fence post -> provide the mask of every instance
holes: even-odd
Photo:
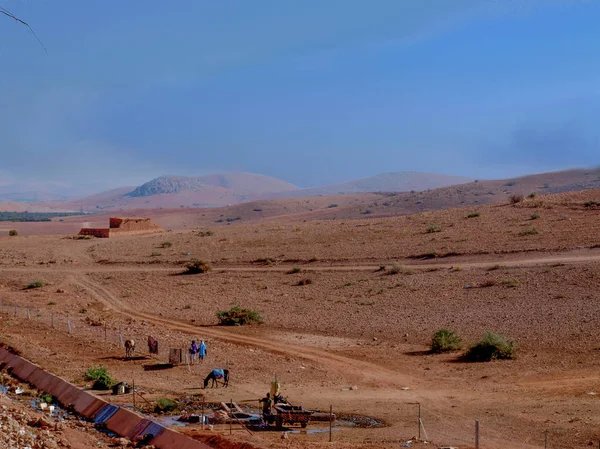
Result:
[[[67,311],[67,322],[68,332],[71,333],[72,333],[72,331],[70,319],[69,313]]]
[[[332,410],[332,406],[330,403],[329,421],[329,442],[332,442],[332,425],[333,417]]]
[[[27,319],[30,320],[30,307],[27,307]]]
[[[476,420],[475,425],[475,449],[479,449],[479,420]]]
[[[419,402],[418,404],[418,439],[420,442],[421,438],[421,406]]]
[[[233,401],[231,398],[230,405],[231,406],[229,416],[230,414],[230,435],[232,435],[232,431],[233,413]]]

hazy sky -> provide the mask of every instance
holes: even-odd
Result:
[[[29,22],[45,46],[47,53],[26,28],[0,15],[0,184],[45,184],[76,188],[82,193],[143,182],[161,174],[199,175],[215,171],[243,170],[274,176],[304,187],[350,180],[383,172],[413,170],[473,176],[482,179],[600,163],[600,1],[570,0],[263,0],[182,1],[128,0],[0,0],[0,5]]]

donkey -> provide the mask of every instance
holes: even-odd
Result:
[[[135,350],[135,341],[131,339],[124,341],[124,344],[126,352],[126,358],[131,358],[133,353]]]
[[[218,386],[219,381],[217,380],[222,379],[223,387],[228,387],[229,377],[229,370],[225,369],[213,369],[205,379],[204,382],[204,388],[207,388],[209,381],[212,380],[211,388],[215,387],[215,383]]]

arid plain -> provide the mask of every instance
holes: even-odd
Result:
[[[391,217],[344,218],[344,209],[354,207],[360,196],[330,208],[331,198],[310,199],[320,202],[320,210],[300,210],[298,199],[275,200],[282,208],[289,201],[290,214],[216,224],[221,214],[214,210],[154,211],[155,220],[170,232],[105,239],[77,240],[58,234],[82,218],[73,216],[62,222],[26,224],[20,236],[0,238],[0,295],[6,304],[19,304],[21,312],[3,311],[0,341],[19,349],[25,357],[70,380],[77,380],[92,363],[106,364],[116,379],[134,381],[151,398],[205,393],[207,401],[243,401],[263,396],[276,375],[290,400],[311,409],[369,417],[386,424],[375,428],[342,427],[333,434],[335,447],[395,447],[417,435],[417,406],[419,402],[427,440],[439,446],[473,447],[475,419],[481,422],[481,447],[543,448],[545,430],[553,448],[586,447],[600,440],[600,358],[598,289],[600,285],[600,210],[592,202],[600,202],[600,189],[531,197],[517,204],[504,202]],[[517,359],[470,364],[460,359],[464,351],[438,355],[427,352],[434,331],[450,327],[463,337],[466,349],[488,331],[497,332],[517,342]],[[116,334],[139,341],[138,355],[146,355],[145,341],[149,334],[159,339],[163,361],[168,347],[187,347],[192,337],[206,339],[210,356],[202,365],[161,371],[143,371],[148,360],[125,361]],[[230,440],[260,447],[329,447],[327,433],[293,434],[284,442],[276,432],[250,435],[238,430]],[[265,318],[263,325],[231,328],[218,327],[215,313],[235,305],[256,310]],[[213,368],[229,365],[233,376],[229,389],[200,389],[203,377]],[[192,257],[210,262],[213,271],[196,275],[179,275]],[[68,312],[75,329],[70,335],[63,324]],[[41,288],[23,289],[34,280],[45,284]],[[53,311],[57,323],[53,330],[46,319]],[[183,429],[199,438],[208,438],[196,430]],[[36,313],[29,320],[22,312],[27,308]],[[104,341],[104,322],[110,336]]]

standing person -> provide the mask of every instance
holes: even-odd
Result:
[[[207,354],[207,347],[204,341],[205,340],[202,340],[199,346],[198,352],[199,350],[199,355],[200,361],[203,361]]]
[[[189,352],[190,352],[192,363],[196,361],[197,360],[198,352],[199,351],[198,346],[195,340],[193,340],[191,344]]]
[[[265,398],[262,399],[258,402],[261,404],[263,421],[267,425],[269,425],[270,421],[271,413],[272,402],[270,393],[267,393]]]

